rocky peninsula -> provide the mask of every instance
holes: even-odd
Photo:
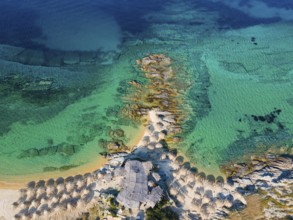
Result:
[[[187,117],[188,107],[185,112],[179,107],[185,105],[180,93],[189,85],[179,85],[175,83],[176,74],[172,66],[172,59],[162,54],[154,54],[137,61],[137,65],[148,81],[144,84],[136,81],[130,81],[136,92],[124,97],[126,103],[123,113],[128,116],[143,123],[145,127],[145,131],[141,140],[132,148],[131,152],[116,152],[107,155],[108,161],[103,167],[90,173],[62,178],[34,181],[29,182],[26,188],[19,190],[19,199],[12,204],[14,219],[74,219],[82,217],[104,219],[154,219],[152,215],[157,219],[223,219],[236,212],[241,213],[249,205],[246,198],[249,194],[257,194],[261,198],[265,219],[279,219],[292,216],[293,200],[292,194],[293,180],[293,156],[286,155],[259,157],[252,158],[248,163],[234,164],[229,167],[225,167],[226,176],[217,176],[206,174],[195,167],[181,153],[170,147],[181,139],[177,136],[182,130],[181,125]]]

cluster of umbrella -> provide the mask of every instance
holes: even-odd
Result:
[[[187,209],[195,213],[203,219],[214,219],[218,215],[226,215],[229,211],[228,209],[232,207],[235,202],[241,202],[242,204],[246,204],[246,202],[242,195],[237,192],[234,187],[225,182],[223,178],[219,176],[216,178],[212,175],[205,176],[207,175],[202,172],[198,174],[196,169],[191,169],[187,163],[183,163],[183,158],[173,158],[178,168],[173,173],[173,180],[169,186],[169,191],[172,196],[183,206],[186,204],[192,204]]]
[[[28,183],[26,188],[20,189],[20,199],[12,204],[13,208],[19,212],[13,217],[16,219],[38,219],[42,218],[46,219],[52,216],[56,216],[61,215],[66,212],[71,211],[70,213],[77,216],[94,202],[95,190],[94,192],[95,184],[94,182],[95,178],[94,174],[88,173],[84,175],[78,175],[65,178],[60,177],[56,179],[43,180],[37,181],[39,182],[32,181]]]

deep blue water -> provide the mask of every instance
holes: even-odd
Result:
[[[168,4],[168,1],[158,0],[116,0],[104,1],[100,0],[96,1],[82,1],[68,0],[58,1],[30,0],[24,1],[12,0],[0,1],[0,43],[31,48],[41,47],[46,48],[44,44],[35,40],[36,38],[43,39],[47,37],[38,21],[44,14],[47,10],[49,17],[51,11],[64,14],[64,19],[75,20],[77,16],[82,19],[85,15],[90,20],[89,13],[95,19],[93,15],[102,12],[109,16],[113,17],[123,32],[127,32],[136,35],[141,33],[149,27],[150,23],[143,17],[151,12],[160,14],[160,10]],[[192,3],[193,7],[197,8],[201,8],[209,12],[218,12],[219,16],[217,21],[219,25],[219,29],[235,29],[265,23],[270,23],[277,22],[283,19],[287,20],[291,20],[290,10],[293,10],[293,1],[289,0],[283,0],[279,1],[271,0],[222,0],[186,0],[185,3]],[[197,21],[190,21],[190,24],[198,25]],[[61,22],[63,19],[59,17],[55,22]],[[284,10],[288,10],[288,13],[284,14]],[[50,16],[54,16],[53,12]],[[259,10],[259,13],[254,11]],[[102,20],[97,21],[102,23]]]

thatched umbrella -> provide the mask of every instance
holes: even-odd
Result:
[[[56,188],[57,188],[57,192],[58,194],[63,193],[63,192],[65,188],[64,183],[59,183]]]
[[[67,210],[72,211],[74,209],[73,205],[69,202],[67,204]]]
[[[171,163],[171,166],[174,170],[178,170],[180,168],[179,164],[175,163]]]
[[[209,203],[211,200],[209,197],[205,196],[204,196],[202,200],[202,203]]]
[[[216,212],[216,208],[215,205],[211,204],[210,203],[207,207],[207,212],[211,215],[215,213]]]
[[[74,182],[74,177],[73,176],[69,176],[65,179],[65,183]]]
[[[76,181],[76,186],[79,188],[83,187],[86,183],[85,182],[83,179],[80,179]]]
[[[187,177],[187,181],[188,183],[192,183],[195,182],[195,178],[196,179],[194,174],[192,173],[190,173]]]
[[[245,199],[242,195],[237,192],[236,192],[233,194],[234,200],[238,200],[245,205],[247,204],[246,200]]]
[[[186,174],[186,169],[182,168],[180,168],[179,171],[179,175],[181,176],[185,176]]]
[[[36,212],[37,210],[38,209],[34,206],[30,206],[28,212],[31,213],[31,214]]]
[[[56,189],[54,185],[48,185],[46,188],[46,194],[49,196],[51,196],[57,192],[55,191]]]
[[[51,178],[47,180],[45,185],[46,187],[51,186],[55,186],[55,180],[52,178]]]
[[[224,178],[222,176],[218,176],[216,179],[216,183],[221,186],[223,186],[225,182]]]
[[[160,131],[165,128],[164,127],[164,126],[162,122],[158,122],[155,124],[154,125],[156,131]]]
[[[13,202],[12,205],[13,209],[17,209],[19,207],[19,203],[17,202]]]
[[[32,200],[31,205],[31,207],[38,207],[40,204],[40,200],[34,199],[36,200]]]
[[[19,203],[18,209],[19,208],[21,210],[28,208],[27,207],[27,206],[24,202],[26,201]]]
[[[206,179],[206,174],[204,172],[200,172],[200,174],[199,172],[197,176],[198,180],[203,181]]]
[[[36,184],[36,188],[43,187],[47,186],[46,185],[46,182],[43,180],[39,180]]]
[[[74,182],[67,182],[65,185],[66,191],[68,192],[72,192],[74,190],[75,186]]]
[[[182,156],[178,156],[178,158],[177,156],[175,162],[179,164],[180,165],[182,165],[184,161],[184,158]]]
[[[186,185],[186,183],[181,177],[178,181],[178,183],[179,183],[181,187]]]
[[[31,182],[27,183],[27,189],[34,189],[36,185],[36,182],[34,181],[29,181]]]
[[[14,214],[14,219],[16,220],[20,220],[21,218],[21,214],[16,214],[15,216]]]
[[[146,135],[143,137],[143,142],[144,140],[146,144],[150,142],[150,136]]]
[[[27,195],[27,189],[20,189],[19,191],[20,197],[23,197]]]
[[[30,200],[36,196],[36,192],[35,188],[28,188],[27,191],[27,199]]]
[[[225,200],[223,205],[228,208],[231,208],[233,204],[232,201],[228,200]]]
[[[63,184],[64,184],[65,181],[63,177],[58,177],[56,180],[56,185]]]
[[[89,193],[91,191],[89,189],[85,188],[81,190],[80,195],[83,197]]]
[[[60,199],[63,201],[69,199],[70,197],[70,195],[66,193],[64,193]]]
[[[151,123],[147,128],[147,131],[151,133],[154,132],[154,127]]]
[[[72,194],[72,196],[73,198],[81,196],[80,195],[80,193],[75,190],[74,190]]]
[[[29,220],[29,217],[24,214],[21,215],[21,220]]]
[[[174,196],[178,194],[178,190],[174,187],[171,187],[170,189],[170,193],[173,197]]]
[[[38,198],[44,195],[45,194],[46,196],[46,191],[45,187],[41,186],[38,188],[37,187],[36,194],[37,199]]]
[[[88,173],[84,174],[83,178],[86,179],[87,184],[92,183],[94,181],[93,176],[93,174],[91,173]]]
[[[34,220],[38,220],[40,217],[36,212],[32,214],[32,219]]]
[[[223,204],[224,200],[216,199],[215,203],[215,207],[219,209],[221,209],[222,208],[224,203]]]
[[[50,215],[52,212],[50,209],[45,209],[46,210],[43,210],[42,214],[46,220],[47,219],[48,219]]]
[[[197,191],[194,195],[194,197],[197,201],[198,200],[202,198],[202,195],[198,192]]]
[[[50,197],[50,199],[53,203],[57,203],[59,200],[60,199],[56,196],[52,196],[54,197]]]
[[[185,199],[184,195],[180,193],[178,194],[177,194],[176,198],[180,203],[184,203]]]
[[[83,208],[85,205],[85,203],[82,199],[78,199],[76,203],[76,208]]]
[[[40,203],[42,205],[47,205],[48,204],[48,200],[45,198],[41,198]]]

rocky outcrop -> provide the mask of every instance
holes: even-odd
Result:
[[[288,215],[292,215],[293,205],[293,156],[279,156],[267,155],[264,157],[253,157],[249,163],[235,164],[225,170],[229,176],[230,174],[230,179],[236,189],[243,194],[258,193],[261,197],[264,208],[264,212],[266,219],[278,219],[283,218]]]

